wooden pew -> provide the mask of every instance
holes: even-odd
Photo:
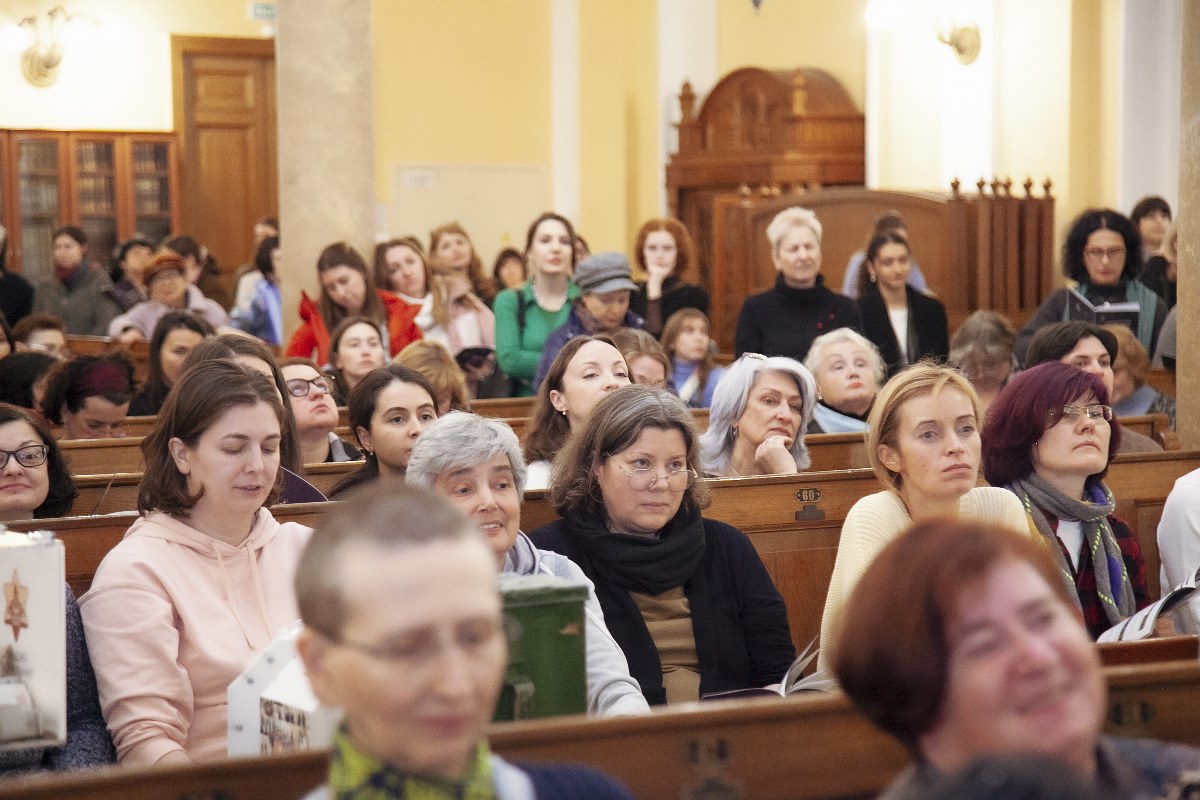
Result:
[[[471,411],[485,417],[504,418],[527,417],[531,416],[535,398],[531,397],[480,399],[471,402]]]
[[[880,489],[872,471],[857,469],[754,478],[724,479],[714,482],[714,499],[705,515],[734,524],[750,537],[787,604],[795,644],[801,648],[819,634],[819,622],[836,554],[842,523],[850,507],[860,498]],[[1200,466],[1200,450],[1118,456],[1109,469],[1108,485],[1119,499],[1117,513],[1129,522],[1142,547],[1151,597],[1157,597],[1159,561],[1156,538],[1157,523],[1175,479]],[[79,479],[81,494],[74,507],[81,515],[134,509],[140,473],[112,476],[90,476]],[[522,509],[522,528],[529,532],[557,518],[542,490],[527,493]],[[341,464],[313,465],[308,472],[309,480],[326,492],[344,475],[360,466],[360,461]],[[96,513],[91,510],[108,489]]]
[[[576,716],[492,725],[487,736],[493,751],[509,759],[582,763],[601,769],[623,781],[640,800],[675,800],[680,797],[733,796],[769,800],[818,800],[874,797],[910,761],[906,750],[894,739],[869,724],[841,694],[684,705],[658,711],[648,716],[602,720]],[[164,768],[120,769],[29,777],[0,784],[0,800],[147,800],[219,797],[234,800],[266,797],[299,798],[326,779],[326,753],[319,751]],[[1104,668],[1109,690],[1107,733],[1195,745],[1200,743],[1200,661],[1192,660]]]
[[[137,511],[127,511],[119,513],[96,516],[83,516],[13,522],[7,526],[13,531],[51,530],[64,543],[67,581],[77,596],[82,595],[89,587],[101,560],[121,540],[128,529],[138,517]],[[276,505],[271,512],[281,522],[293,521],[312,527],[329,508],[329,503]]]
[[[145,471],[141,447],[145,437],[130,435],[122,438],[89,440],[85,439],[61,440],[59,443],[73,474],[80,478],[93,475],[108,475],[114,472],[134,473]],[[349,429],[340,427],[333,430],[338,436],[350,440]]]

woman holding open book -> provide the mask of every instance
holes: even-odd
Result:
[[[1099,378],[1066,364],[1050,361],[1019,373],[1002,391],[989,411],[983,445],[984,469],[988,483],[1009,488],[1021,500],[1032,526],[1047,543],[1093,638],[1148,604],[1144,564],[1136,538],[1126,523],[1114,515],[1115,499],[1102,481],[1120,440],[1121,429],[1108,404],[1108,390]]]
[[[1134,331],[1147,352],[1154,352],[1159,332],[1168,312],[1167,302],[1134,277],[1141,268],[1140,241],[1137,231],[1128,218],[1110,209],[1093,209],[1084,212],[1072,225],[1064,246],[1063,270],[1067,278],[1077,283],[1075,290],[1094,306],[1110,303],[1135,303],[1139,311]],[[1072,312],[1072,288],[1061,288],[1050,294],[1018,335],[1016,349],[1017,358],[1023,361],[1030,341],[1039,328],[1049,324],[1079,317],[1080,311]],[[1084,320],[1103,324],[1111,320],[1099,318]]]

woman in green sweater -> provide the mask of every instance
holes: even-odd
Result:
[[[531,386],[547,335],[566,322],[573,301],[580,291],[572,280],[575,258],[574,246],[575,232],[569,220],[554,212],[546,212],[535,219],[528,231],[525,252],[529,281],[519,289],[508,289],[497,294],[494,304],[496,352],[499,368],[514,381],[514,396],[532,396],[535,387]]]

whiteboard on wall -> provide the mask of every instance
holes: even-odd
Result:
[[[414,235],[428,248],[429,232],[438,225],[457,220],[467,230],[487,271],[491,270],[496,254],[505,247],[524,249],[527,228],[530,222],[549,207],[547,178],[544,166],[521,164],[395,164],[392,171],[392,195],[384,217],[385,228],[377,231],[377,238],[381,240],[395,236]]]

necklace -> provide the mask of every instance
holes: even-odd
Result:
[[[567,290],[565,287],[559,296],[548,301],[540,292],[535,280],[532,286],[533,292],[537,305],[547,312],[553,313],[561,310],[567,299]]]

